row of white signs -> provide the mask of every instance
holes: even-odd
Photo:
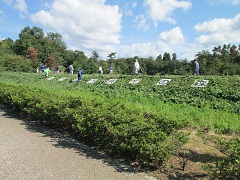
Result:
[[[194,87],[206,87],[207,83],[208,85],[209,80],[199,80],[197,78],[191,86]],[[166,85],[173,79],[160,79],[162,80],[158,81],[156,85]],[[128,83],[131,84],[137,84],[142,80],[140,79],[133,79]],[[110,79],[105,83],[108,84],[113,84],[118,80],[116,79]],[[99,79],[92,79],[87,82],[88,84],[92,84],[94,83]],[[64,79],[68,79],[65,77],[63,77],[58,80],[60,82],[66,80]],[[48,80],[51,80],[55,78],[56,77],[52,77],[48,78]],[[72,82],[77,82],[78,80],[79,79],[76,79],[72,80]]]

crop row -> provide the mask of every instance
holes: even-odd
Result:
[[[56,75],[57,78],[49,81],[40,74],[14,73],[9,73],[4,72],[1,79],[10,82],[21,84],[30,84],[36,88],[47,89],[53,94],[58,93],[63,95],[67,94],[71,94],[77,98],[78,95],[87,94],[88,96],[97,98],[109,103],[116,102],[123,104],[129,108],[142,113],[146,113],[153,112],[158,114],[167,119],[174,119],[180,127],[184,127],[187,123],[191,126],[201,126],[205,125],[208,129],[223,133],[236,132],[239,125],[239,120],[240,102],[239,77],[202,77],[199,79],[210,79],[206,88],[199,88],[191,87],[192,81],[193,83],[196,77],[190,76],[173,76],[167,77],[145,76],[140,76],[141,80],[140,83],[132,85],[132,84],[127,83],[137,76],[120,76],[115,75],[114,78],[119,79],[114,84],[108,85],[105,82],[111,78],[110,76],[100,77],[96,75],[84,75],[83,81],[76,83],[71,83],[76,76],[72,75],[65,75],[68,79],[62,82],[58,82],[58,79],[64,75]],[[163,78],[169,78],[173,80],[166,86],[156,86],[155,82],[156,82]],[[86,83],[92,79],[98,79],[98,81],[92,84]]]

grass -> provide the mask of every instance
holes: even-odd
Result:
[[[206,97],[200,97],[194,96],[195,99],[189,99],[192,101],[203,101],[199,98],[204,98],[206,105],[205,107],[198,108],[189,104],[183,103],[176,104],[164,99],[168,98],[172,99],[183,100],[189,96],[188,93],[196,93],[196,95],[203,92],[203,90],[197,88],[189,90],[189,88],[182,85],[189,85],[189,87],[196,77],[188,76],[175,76],[161,77],[164,78],[172,78],[171,84],[163,87],[156,86],[156,82],[161,78],[157,76],[140,76],[141,80],[139,84],[131,85],[128,82],[137,76],[128,76],[114,75],[118,80],[114,85],[106,85],[105,83],[110,77],[108,76],[100,77],[96,75],[83,75],[83,81],[76,83],[69,82],[77,77],[76,76],[67,74],[56,74],[54,79],[49,81],[40,74],[15,73],[11,72],[3,72],[0,77],[0,81],[10,82],[14,83],[25,84],[34,89],[39,89],[43,92],[54,94],[58,93],[64,96],[70,96],[74,98],[81,98],[98,101],[109,104],[114,103],[123,104],[125,108],[133,110],[137,113],[154,115],[160,119],[165,119],[175,123],[181,128],[186,127],[202,127],[220,133],[240,133],[240,119],[237,113],[230,112],[223,110],[219,110],[213,109],[211,105],[208,104]],[[201,79],[210,79],[210,84],[215,85],[211,87],[222,87],[223,89],[230,85],[234,89],[239,78],[237,77],[222,77],[206,76]],[[95,84],[87,84],[86,82],[91,79],[99,79]],[[176,97],[176,91],[181,89],[182,97]],[[62,77],[67,77],[67,80],[60,82],[57,81]]]

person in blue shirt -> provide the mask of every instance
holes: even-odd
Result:
[[[43,74],[45,69],[46,69],[46,65],[44,64],[43,63],[41,67],[40,67]]]
[[[78,72],[78,82],[81,81],[83,72],[82,69],[79,69]]]
[[[110,74],[113,74],[113,68],[114,67],[110,66]]]

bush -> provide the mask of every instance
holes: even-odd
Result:
[[[227,156],[221,160],[216,162],[213,164],[209,164],[204,168],[209,171],[210,177],[213,179],[232,180],[238,180],[240,176],[240,139],[236,138],[234,138],[228,142],[222,139],[221,138],[218,142],[218,147],[221,152]]]

